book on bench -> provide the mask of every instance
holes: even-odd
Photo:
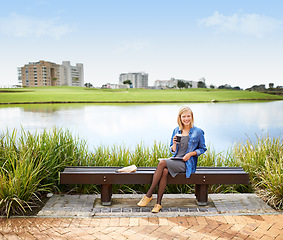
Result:
[[[172,157],[168,158],[160,158],[158,159],[159,161],[164,160],[179,160],[183,161],[183,157]]]

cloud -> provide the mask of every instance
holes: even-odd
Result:
[[[146,42],[140,41],[136,41],[134,42],[125,42],[118,48],[118,52],[122,53],[130,51],[134,51],[137,52],[143,50],[143,49],[147,44]]]
[[[59,18],[46,19],[42,19],[21,15],[15,13],[11,13],[8,17],[4,18],[0,18],[0,33],[4,35],[12,36],[17,37],[28,37],[35,38],[33,37],[39,38],[44,36],[48,36],[55,39],[59,39],[66,34],[74,31],[74,29],[67,24],[63,24],[59,23]]]
[[[199,21],[200,25],[207,27],[213,28],[216,33],[225,33],[227,32],[247,35],[254,36],[259,38],[264,36],[270,33],[274,32],[282,27],[282,21],[280,21],[270,17],[257,14],[252,14],[236,13],[230,16],[226,16],[216,11],[213,15],[207,18],[202,19]]]

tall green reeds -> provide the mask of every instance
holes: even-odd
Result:
[[[8,156],[3,166],[0,170],[0,178],[1,182],[0,191],[0,211],[2,215],[18,214],[25,212],[26,207],[27,208],[31,209],[39,198],[38,194],[43,191],[47,191],[51,188],[48,186],[52,183],[46,184],[42,183],[45,177],[42,173],[47,171],[44,165],[44,161],[41,157],[37,159],[33,158],[31,149],[27,149],[25,153],[18,156],[18,158],[14,158],[14,156]]]
[[[265,164],[265,168],[260,172],[258,172],[258,175],[259,181],[256,185],[258,194],[269,204],[273,207],[276,208],[283,209],[283,155],[281,154],[278,159],[266,159]]]
[[[100,146],[90,151],[85,141],[74,138],[69,130],[55,129],[32,134],[22,130],[18,137],[16,131],[8,132],[0,134],[0,211],[1,215],[21,214],[37,204],[41,195],[49,191],[58,192],[99,193],[99,186],[93,185],[59,185],[59,173],[67,166],[117,166],[122,167],[134,164],[138,166],[157,166],[159,158],[169,157],[170,153],[167,144],[155,142],[150,148],[141,143],[132,150],[124,146]],[[272,139],[268,137],[260,138],[255,142],[248,141],[244,144],[238,144],[232,149],[224,153],[217,153],[209,147],[207,152],[199,158],[198,166],[242,166],[250,175],[251,182],[249,186],[234,185],[230,186],[216,185],[210,187],[210,192],[248,192],[257,191],[272,207],[283,209],[282,202],[283,192],[282,161],[283,152],[282,145],[282,139]],[[143,193],[147,191],[149,185],[118,185],[113,188],[114,193]],[[165,193],[191,193],[195,190],[192,185],[168,185]]]
[[[251,142],[249,139],[244,145],[240,144],[233,149],[234,158],[250,175],[250,179],[254,188],[262,197],[265,200],[273,207],[277,209],[283,209],[283,147],[282,138],[271,138],[267,136],[260,138],[258,137],[256,142]]]
[[[58,190],[58,172],[62,171],[66,165],[84,165],[89,161],[88,156],[84,142],[80,142],[73,138],[70,132],[55,129],[49,132],[45,131],[41,134],[36,133],[32,134],[22,130],[20,137],[17,137],[17,132],[13,131],[11,134],[7,133],[1,135],[0,141],[0,211],[2,215],[18,214],[26,211],[26,209],[31,209],[39,198],[40,194],[51,190],[55,191]]]
[[[245,169],[253,174],[252,179],[257,181],[257,171],[265,167],[266,159],[271,159],[277,161],[282,155],[282,149],[283,145],[282,142],[282,138],[271,138],[267,136],[260,138],[258,137],[256,142],[252,142],[251,140],[247,140],[245,144],[239,144],[233,148],[233,153],[234,157]]]

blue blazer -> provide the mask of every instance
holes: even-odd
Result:
[[[189,160],[185,162],[186,164],[186,177],[189,178],[191,174],[195,172],[196,171],[198,156],[204,153],[207,149],[205,144],[204,131],[201,129],[194,126],[194,127],[190,129],[189,134],[188,148],[186,152],[186,154],[190,152],[195,151],[197,154],[197,156],[192,156]],[[170,144],[170,151],[173,155],[173,157],[177,155],[178,149],[178,144],[175,152],[173,152],[171,148],[173,144],[173,138],[177,133],[181,134],[181,130],[177,126],[173,131]]]

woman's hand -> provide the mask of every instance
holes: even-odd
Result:
[[[173,138],[173,144],[171,148],[174,153],[176,150],[177,144],[176,139],[177,141],[177,137],[176,134]]]
[[[176,134],[173,138],[173,144],[177,144],[177,141],[176,143],[177,139],[177,138]]]
[[[197,155],[198,154],[194,151],[192,152],[190,152],[186,154],[183,158],[183,161],[187,161],[188,160],[193,156]]]

